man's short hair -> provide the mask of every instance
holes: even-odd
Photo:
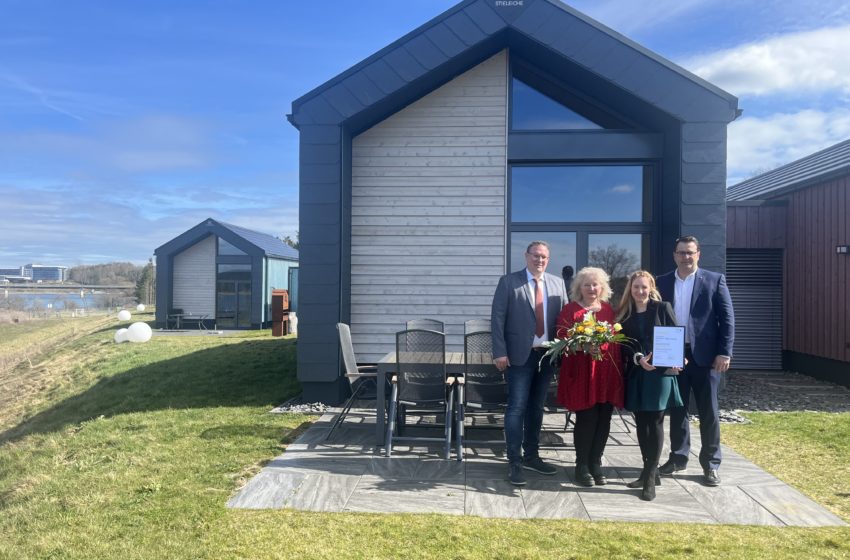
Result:
[[[689,236],[682,236],[676,239],[674,245],[674,252],[678,245],[678,244],[683,243],[695,243],[698,252],[700,249],[700,244],[697,238],[693,236],[687,235]]]
[[[540,245],[540,246],[544,246],[547,250],[551,252],[549,244],[547,242],[540,240],[535,240],[537,241],[533,241],[527,246],[526,253],[530,253],[532,247]]]

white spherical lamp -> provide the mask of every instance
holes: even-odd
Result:
[[[145,305],[140,303],[140,304],[137,305],[136,309],[138,312],[142,312],[145,311]]]
[[[118,314],[118,320],[121,321],[127,321],[131,319],[131,315],[130,311],[126,310],[121,310]]]
[[[121,343],[129,341],[127,337],[128,329],[126,328],[121,328],[116,331],[114,338],[115,343]]]
[[[130,342],[139,343],[144,343],[151,339],[152,335],[152,330],[148,324],[143,322],[135,322],[128,327],[127,337]]]

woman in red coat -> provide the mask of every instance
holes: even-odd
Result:
[[[606,343],[599,348],[602,360],[596,360],[588,353],[567,354],[562,357],[558,390],[558,401],[575,414],[574,444],[576,455],[575,480],[578,485],[584,486],[603,485],[607,483],[601,467],[602,457],[609,434],[613,406],[624,407],[624,384],[620,370],[621,356],[619,345]],[[608,274],[600,268],[586,267],[578,272],[571,285],[570,294],[571,302],[564,306],[557,320],[556,334],[557,338],[565,338],[570,327],[583,321],[585,314],[593,312],[597,320],[614,324],[615,312],[607,302],[611,294]]]

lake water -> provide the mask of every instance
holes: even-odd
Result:
[[[4,305],[7,301],[14,308],[21,308],[29,310],[36,309],[45,309],[62,310],[66,308],[90,309],[110,307],[123,304],[126,298],[120,294],[106,293],[85,293],[82,298],[79,291],[67,291],[52,293],[22,293],[0,288],[0,305]]]

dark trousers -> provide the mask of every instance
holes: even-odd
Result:
[[[718,391],[722,375],[708,367],[701,367],[696,364],[689,349],[686,349],[686,356],[688,363],[677,379],[684,406],[670,410],[670,441],[671,445],[670,460],[681,466],[687,465],[691,445],[690,440],[690,426],[688,420],[688,411],[690,395],[692,389],[697,407],[700,425],[701,445],[699,461],[703,469],[718,469],[721,461]]]
[[[539,436],[541,430],[546,396],[552,373],[547,363],[541,369],[538,364],[543,352],[532,350],[526,363],[521,365],[511,365],[506,373],[508,400],[505,416],[505,436],[508,460],[512,463],[520,462],[523,457],[534,458],[539,456]]]
[[[652,467],[658,466],[663,448],[663,440],[664,436],[663,425],[665,411],[638,411],[633,414],[635,414],[637,438],[644,463]]]
[[[576,465],[583,465],[601,464],[601,460],[610,432],[610,424],[613,411],[613,405],[609,403],[599,403],[587,409],[575,411],[574,444],[576,455]]]

